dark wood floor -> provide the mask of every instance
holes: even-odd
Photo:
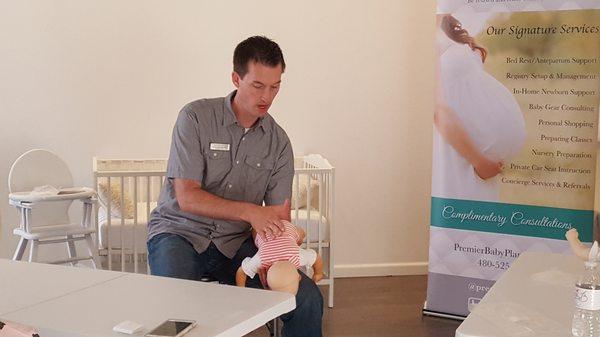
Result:
[[[424,316],[420,314],[426,295],[427,276],[396,276],[394,277],[346,278],[335,280],[335,299],[334,308],[325,308],[323,327],[324,336],[333,337],[352,337],[356,336],[391,337],[405,336],[416,337],[439,337],[454,336],[456,328],[460,325],[460,321]],[[263,327],[247,336],[257,337],[269,335],[267,329]]]

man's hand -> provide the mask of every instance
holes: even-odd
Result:
[[[283,220],[291,221],[291,203],[287,198],[283,205],[265,206],[258,206],[252,209],[252,213],[248,216],[250,224],[257,233],[266,239],[268,233],[276,237],[280,236],[284,230]]]
[[[228,200],[214,195],[208,192],[203,190],[200,182],[195,180],[181,179],[175,179],[174,183],[175,195],[179,206],[182,211],[200,215],[211,218],[238,221],[245,221],[251,224],[254,230],[265,239],[267,233],[277,237],[283,232],[284,226],[282,220],[291,221],[291,204],[288,198],[282,205],[267,206],[263,207],[251,203]]]

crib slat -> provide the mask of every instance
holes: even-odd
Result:
[[[96,167],[96,163],[95,159],[93,163],[94,167],[94,185],[93,185],[96,191],[95,200],[94,204],[93,205],[93,214],[95,234],[93,236],[94,241],[96,249],[99,250],[100,248],[99,235],[99,226],[98,219],[99,205],[98,201],[99,197],[97,191],[99,189],[98,184],[98,179],[96,175],[97,168]]]
[[[120,248],[121,254],[121,271],[125,271],[125,254],[124,233],[123,233],[125,229],[125,191],[124,176],[120,177],[121,191],[120,199],[121,201],[121,227],[119,232],[120,234],[120,238],[121,244]]]
[[[323,176],[322,174],[318,174],[318,193],[319,197],[318,216],[318,224],[317,228],[318,232],[318,254],[322,256],[322,245],[323,241],[322,234],[322,229],[323,207],[323,199],[324,199],[322,191],[323,191]]]
[[[147,182],[146,191],[146,217],[147,221],[149,220],[150,210],[150,204],[151,180],[151,176],[147,176],[146,178]]]
[[[109,176],[107,185],[108,187],[107,206],[107,215],[106,237],[107,249],[108,269],[112,271],[112,250],[110,236],[112,221],[112,198],[110,197],[111,193],[111,179]]]
[[[147,178],[146,195],[146,220],[148,224],[148,222],[150,218],[150,200],[151,178],[148,174]],[[146,261],[147,274],[151,274],[150,269],[148,258]]]
[[[296,192],[293,197],[294,197],[295,203],[295,219],[297,224],[299,224],[299,196],[300,190],[299,186],[300,175],[299,173],[295,173],[295,178]]]
[[[134,193],[133,199],[134,201],[134,214],[132,234],[133,242],[133,252],[134,268],[134,272],[137,273],[139,272],[138,265],[138,254],[137,245],[136,234],[138,223],[138,214],[137,210],[138,202],[138,177],[133,177],[134,181],[134,187],[133,185]]]
[[[311,174],[307,174],[308,179],[307,180],[307,204],[306,208],[307,210],[306,231],[306,235],[307,249],[310,245],[310,224],[311,216],[310,218],[311,212],[311,177],[312,179]]]

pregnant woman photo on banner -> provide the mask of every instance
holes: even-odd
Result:
[[[444,15],[438,21],[438,49],[440,59],[438,71],[435,117],[432,194],[435,197],[486,201],[498,201],[500,192],[499,177],[503,164],[518,154],[522,148],[526,136],[524,119],[520,108],[514,97],[506,87],[485,71],[483,66],[489,51],[477,44],[475,40],[456,18],[451,15]]]

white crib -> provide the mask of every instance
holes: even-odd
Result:
[[[163,159],[101,159],[94,157],[93,162],[94,182],[99,195],[100,207],[96,207],[95,216],[97,233],[96,242],[105,269],[140,273],[148,273],[146,240],[147,236],[147,221],[156,205],[165,178],[167,161]],[[306,237],[303,246],[316,250],[322,256],[324,264],[324,278],[317,284],[328,285],[328,306],[333,307],[333,242],[334,176],[334,169],[326,159],[319,155],[313,155],[295,158],[295,175],[293,183],[292,208],[292,222],[306,230]]]

